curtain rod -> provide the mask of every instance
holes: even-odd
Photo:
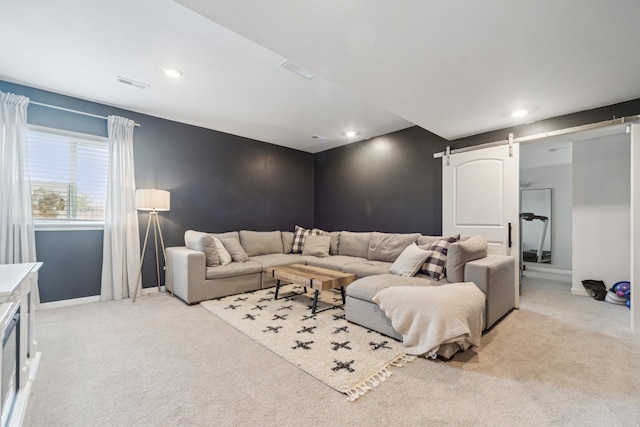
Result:
[[[48,108],[69,112],[82,115],[101,119],[108,120],[108,117],[98,115],[81,111],[66,108],[48,104],[46,104],[30,100],[28,104],[32,104]],[[140,127],[140,124],[134,122],[134,126]]]
[[[609,126],[622,124],[635,121],[640,120],[640,115],[633,115],[610,120],[582,125],[533,135],[513,138],[512,142],[524,142],[556,136],[605,127]],[[504,145],[509,144],[509,139],[469,146],[452,150],[451,149],[450,154],[460,153],[488,147]],[[446,151],[433,154],[433,158],[441,158],[446,156]]]

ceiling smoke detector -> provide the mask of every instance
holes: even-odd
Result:
[[[117,81],[120,83],[140,89],[144,90],[149,89],[150,85],[120,76],[117,76]]]
[[[289,60],[285,60],[279,65],[307,79],[311,79],[316,76],[316,74],[305,68]]]

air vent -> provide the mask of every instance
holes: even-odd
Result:
[[[327,138],[319,135],[311,135],[311,138],[319,142],[323,142],[327,140]]]
[[[134,80],[119,76],[117,76],[117,81],[120,83],[130,86],[138,88],[144,90],[148,89],[150,86],[147,84],[140,82],[134,81]]]
[[[293,62],[288,60],[285,60],[279,65],[307,79],[312,79],[316,74]]]

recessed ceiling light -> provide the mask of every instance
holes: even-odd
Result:
[[[511,113],[511,117],[516,118],[522,117],[528,114],[530,112],[526,109],[521,109],[519,110],[514,111]]]
[[[182,77],[183,73],[179,70],[174,68],[164,67],[166,68],[162,68],[163,72],[169,77],[174,78],[178,78]]]
[[[511,117],[521,117],[525,116],[530,113],[529,112],[528,110],[517,110],[512,113],[511,112]]]
[[[355,136],[359,135],[359,132],[351,130],[352,131],[348,131],[344,132],[344,135],[350,138],[357,137]]]

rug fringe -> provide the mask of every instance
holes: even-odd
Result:
[[[392,372],[387,369],[391,366],[403,367],[405,363],[412,362],[417,357],[414,356],[403,354],[389,363],[379,371],[368,378],[351,389],[344,391],[344,393],[348,395],[347,400],[352,402],[358,399],[358,398],[379,385],[392,375]]]

